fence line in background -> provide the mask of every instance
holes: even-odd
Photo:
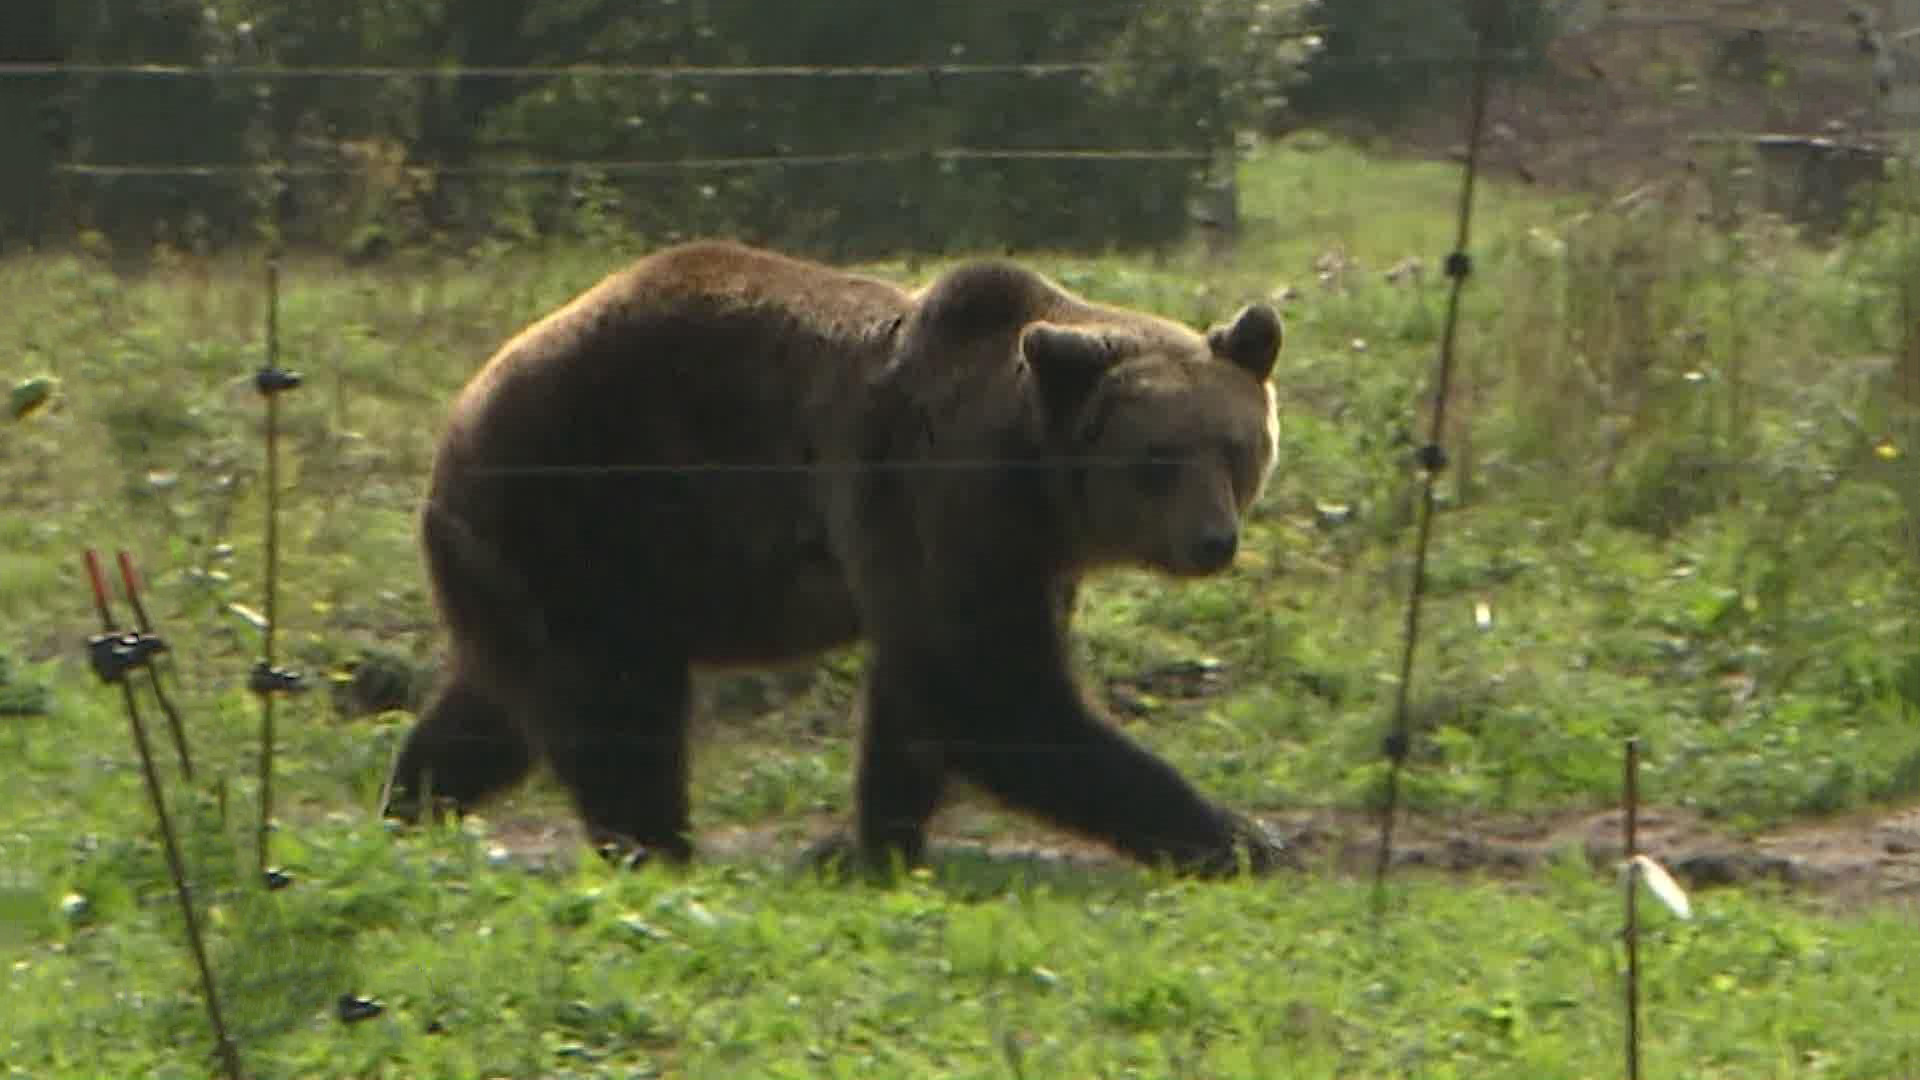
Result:
[[[315,79],[454,79],[643,78],[657,80],[743,80],[785,78],[858,78],[925,79],[1026,76],[1036,78],[1096,74],[1117,70],[1149,70],[1205,66],[1188,60],[1137,58],[991,63],[957,63],[937,62],[857,65],[818,65],[584,64],[562,65],[329,65],[126,63],[109,64],[84,61],[0,61],[0,79],[70,75],[95,77],[202,78],[256,81]],[[1473,53],[1410,52],[1346,57],[1319,57],[1311,62],[1316,69],[1384,69],[1402,65],[1463,65],[1473,60]],[[1493,52],[1495,62],[1529,59],[1532,54],[1523,49],[1503,49]],[[1309,38],[1318,32],[1277,36]]]
[[[85,62],[0,62],[0,78],[60,74],[96,76],[232,78],[254,80],[318,78],[501,78],[642,77],[654,79],[714,78],[719,79],[811,77],[830,78],[966,77],[1023,75],[1037,77],[1090,73],[1117,67],[1139,67],[1139,61],[1064,61],[1023,63],[952,63],[836,65],[575,64],[571,65],[308,65],[128,63],[112,64]]]
[[[774,475],[814,476],[841,473],[897,473],[1045,470],[1064,468],[1107,469],[1130,469],[1159,462],[1149,458],[1094,457],[1046,460],[1016,459],[963,459],[903,461],[787,462],[701,462],[592,464],[533,464],[466,467],[469,475],[493,477],[673,475],[678,476],[734,475],[739,476]],[[1676,468],[1728,469],[1754,468],[1784,473],[1823,473],[1830,470],[1827,466],[1727,459],[1676,459]]]
[[[536,161],[444,166],[421,161],[403,167],[429,169],[437,175],[487,175],[520,176],[563,175],[586,171],[620,174],[688,170],[892,163],[926,160],[945,162],[978,160],[1125,161],[1210,161],[1214,155],[1202,151],[1158,148],[1120,149],[945,148],[941,149],[876,151],[829,154],[773,154],[665,159]],[[70,163],[53,164],[53,171],[78,175],[142,177],[213,177],[231,175],[319,176],[356,174],[365,171],[363,166],[272,163],[188,163],[172,165]]]

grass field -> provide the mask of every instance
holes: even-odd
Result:
[[[1371,922],[1364,885],[1334,871],[1204,887],[1133,872],[967,857],[887,889],[794,879],[767,853],[717,860],[685,875],[614,875],[591,859],[501,860],[485,827],[396,836],[369,813],[407,715],[339,716],[325,684],[366,652],[426,666],[435,647],[411,519],[444,401],[500,339],[636,252],[499,250],[457,259],[410,255],[357,271],[296,257],[283,270],[282,353],[308,380],[285,404],[281,648],[322,690],[284,702],[276,851],[297,885],[267,896],[242,887],[257,712],[243,685],[259,636],[229,605],[262,606],[259,265],[165,253],[145,276],[121,278],[84,253],[0,261],[0,357],[10,381],[45,372],[61,380],[52,405],[0,431],[0,928],[10,952],[0,1066],[18,1076],[206,1075],[204,1024],[117,698],[92,682],[81,653],[96,623],[79,574],[81,548],[129,549],[145,569],[203,774],[226,778],[232,811],[223,826],[205,788],[174,787],[242,1051],[260,1076],[1583,1076],[1619,1071],[1618,892],[1573,852],[1525,880],[1404,878],[1386,922]],[[1901,219],[1818,251],[1761,221],[1704,222],[1682,191],[1627,209],[1483,188],[1449,448],[1464,466],[1445,478],[1414,699],[1420,737],[1405,789],[1421,814],[1536,816],[1601,808],[1617,798],[1620,738],[1646,740],[1645,798],[1737,832],[1899,809],[1920,799],[1920,638],[1915,637],[1913,423],[1900,409],[1901,287],[1920,278],[1920,251]],[[1279,297],[1288,320],[1281,463],[1234,574],[1196,585],[1117,575],[1082,600],[1085,661],[1124,726],[1232,804],[1264,812],[1364,809],[1377,793],[1407,585],[1414,492],[1407,460],[1422,434],[1458,170],[1370,159],[1340,143],[1305,137],[1254,154],[1241,178],[1249,225],[1231,257],[1025,257],[1082,292],[1204,324],[1259,296]],[[1920,1075],[1914,913],[1885,898],[1841,907],[1756,886],[1700,893],[1694,921],[1648,916],[1648,1073],[1653,1076]],[[847,809],[852,655],[775,694],[746,679],[711,686],[697,767],[696,825],[708,832],[809,821]],[[489,814],[496,823],[565,818],[544,780]],[[1020,823],[978,808],[954,818],[963,839],[1005,837]],[[388,1011],[353,1025],[332,1015],[340,993],[372,994]],[[911,281],[934,266],[870,268]]]

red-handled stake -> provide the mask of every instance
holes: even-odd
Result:
[[[123,633],[116,631],[103,576],[95,550],[85,550],[84,561],[96,609],[101,621],[102,633],[88,640],[90,662],[102,682],[119,684],[146,785],[155,812],[169,868],[186,927],[188,943],[201,980],[203,995],[225,1072],[231,1080],[240,1080],[242,1072],[237,1050],[229,1035],[219,1008],[217,992],[187,882],[184,867],[131,683],[125,677],[129,671],[150,665],[152,657],[166,650],[166,644],[149,630]],[[131,574],[131,566],[122,554],[123,573]]]

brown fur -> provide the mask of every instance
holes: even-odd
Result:
[[[1281,339],[1278,318],[1260,307],[1205,335],[1151,315],[1087,303],[1034,273],[998,261],[959,266],[919,292],[767,252],[709,242],[660,251],[615,274],[507,342],[457,398],[434,467],[422,530],[435,597],[453,639],[452,668],[395,766],[389,811],[411,817],[428,785],[463,808],[519,780],[542,755],[551,763],[596,839],[688,856],[686,732],[690,668],[775,664],[864,639],[870,650],[858,784],[857,852],[917,859],[948,777],[969,780],[1009,803],[1148,859],[1223,870],[1242,844],[1259,866],[1278,854],[1262,833],[1205,800],[1162,762],[1111,728],[1084,699],[1070,674],[1068,623],[1079,577],[1102,567],[1137,564],[1188,577],[1222,570],[1273,462],[1272,396],[1265,383]]]

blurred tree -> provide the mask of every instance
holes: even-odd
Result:
[[[60,102],[61,76],[49,74],[0,81],[0,249],[19,243],[38,243],[45,225],[57,180],[52,168],[69,141],[66,116]],[[52,63],[65,58],[57,30],[56,0],[12,0],[0,8],[0,62]]]
[[[437,62],[463,67],[519,67],[591,62],[618,59],[594,47],[615,23],[636,17],[628,5],[607,0],[559,0],[523,5],[487,0],[443,0],[439,16],[428,32],[427,46]],[[448,78],[423,96],[417,147],[427,162],[445,169],[471,165],[488,115],[529,92],[529,85],[511,78]],[[440,185],[428,216],[435,225],[455,224],[457,204],[449,195],[456,187]]]
[[[1063,248],[1127,247],[1165,242],[1185,232],[1188,203],[1213,154],[1229,149],[1236,126],[1274,103],[1305,52],[1298,17],[1302,0],[1087,0],[1071,5],[1005,0],[923,7],[890,0],[843,0],[827,7],[754,0],[689,0],[667,15],[623,23],[613,44],[635,62],[704,65],[948,65],[1106,63],[1112,70],[971,74],[955,70],[919,76],[770,77],[753,79],[574,80],[519,99],[492,117],[495,142],[541,158],[653,159],[893,153],[895,161],[648,174],[613,184],[630,226],[652,237],[719,231],[846,256],[886,251],[1045,245]],[[981,150],[1186,150],[1191,160],[1055,160],[948,153]]]
[[[69,155],[73,161],[102,165],[166,165],[246,162],[248,103],[244,89],[209,79],[157,77],[135,71],[68,76],[61,111],[71,125]],[[72,211],[82,225],[98,230],[119,245],[138,248],[162,239],[194,245],[213,244],[251,218],[246,177],[79,176],[71,183]],[[55,29],[63,59],[101,65],[156,64],[200,65],[217,59],[225,44],[220,22],[193,0],[139,0],[125,3],[59,4]]]
[[[1324,48],[1307,62],[1304,80],[1295,92],[1295,103],[1308,115],[1389,111],[1459,89],[1465,83],[1476,47],[1471,17],[1486,18],[1500,70],[1511,72],[1525,71],[1539,64],[1556,27],[1554,0],[1452,0],[1412,3],[1401,0],[1317,0],[1312,17],[1324,37]]]
[[[933,5],[867,0],[802,5],[784,0],[669,0],[637,6],[606,0],[344,0],[328,4],[253,0],[118,0],[74,6],[57,32],[59,55],[104,62],[446,67],[446,76],[161,79],[106,75],[86,81],[75,121],[86,160],[127,162],[296,160],[337,178],[298,177],[274,209],[294,240],[328,239],[356,250],[483,232],[515,242],[572,230],[656,240],[718,232],[837,254],[1029,245],[1093,248],[1161,243],[1185,231],[1188,199],[1237,130],[1276,102],[1302,57],[1297,16],[1307,0],[995,0]],[[223,187],[201,179],[94,186],[95,219],[126,235],[189,210],[224,230],[261,207],[244,176]],[[620,169],[634,161],[878,154],[889,161],[700,169]],[[933,66],[927,74],[709,76],[687,69],[716,66]],[[976,150],[1188,150],[1188,159],[1071,160],[967,154]],[[660,65],[674,70],[662,77],[584,74],[501,76],[497,70],[600,62]],[[485,175],[490,163],[608,162],[573,176]],[[956,65],[1091,62],[1104,68],[984,75],[955,70]]]

